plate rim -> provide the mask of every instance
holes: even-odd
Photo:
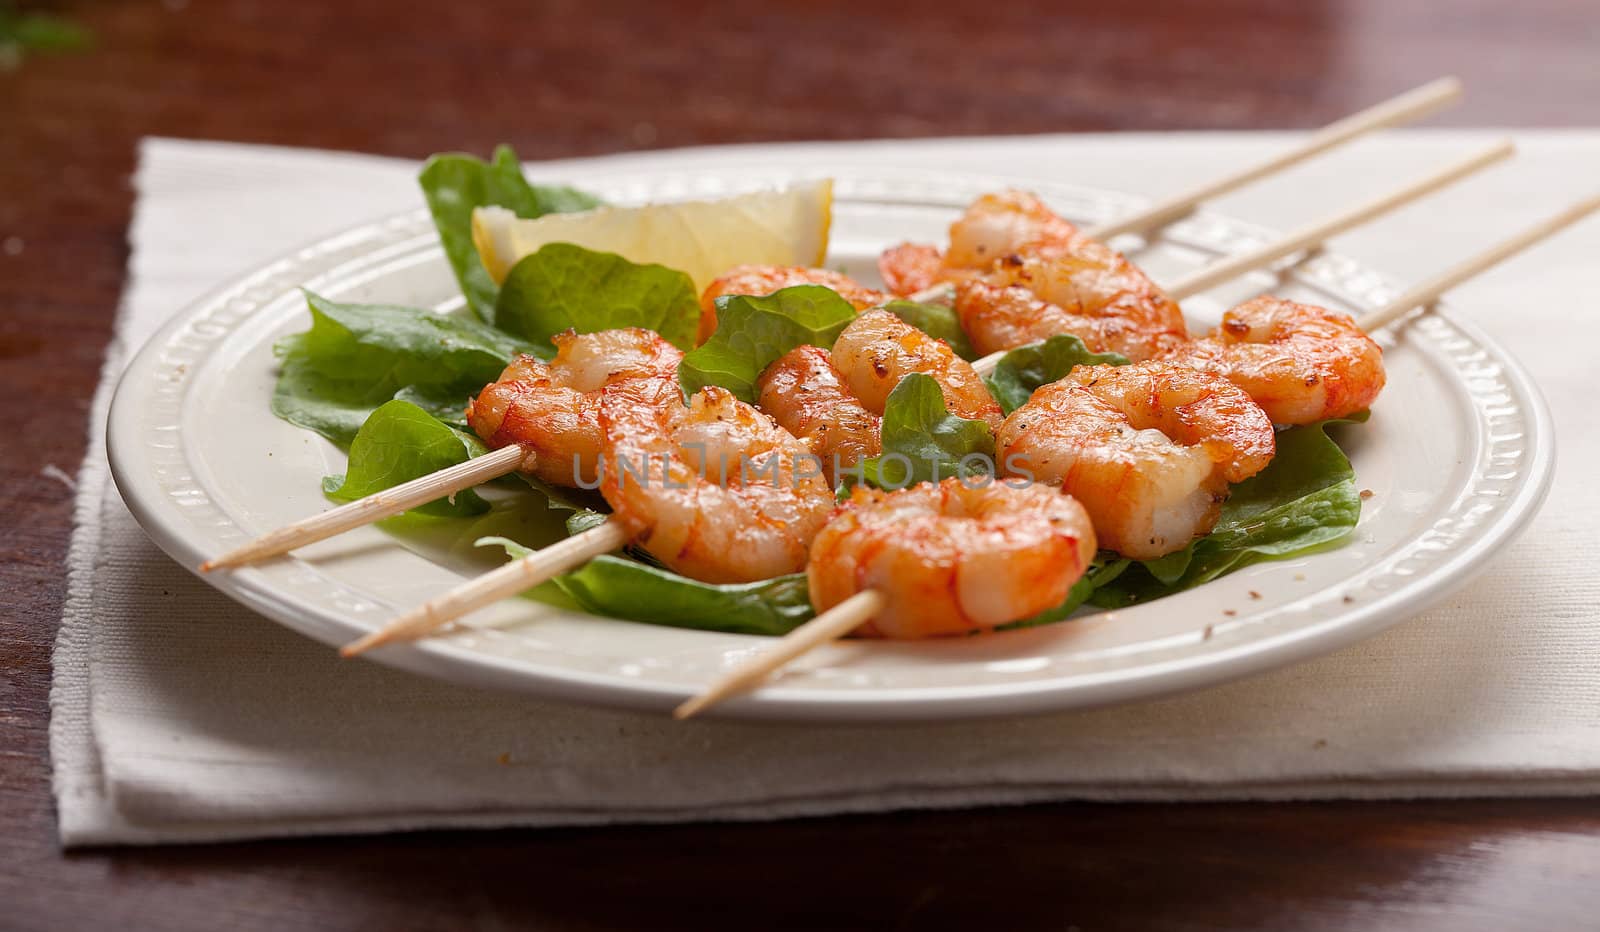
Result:
[[[1070,675],[1044,681],[911,687],[877,686],[866,692],[802,690],[773,685],[712,710],[720,718],[866,722],[954,720],[1095,706],[1160,696],[1221,683],[1327,653],[1370,636],[1438,602],[1471,579],[1475,571],[1521,532],[1537,513],[1553,482],[1556,445],[1552,415],[1538,385],[1517,359],[1473,323],[1454,316],[1441,303],[1432,312],[1495,356],[1504,380],[1515,388],[1527,421],[1525,477],[1509,504],[1447,557],[1412,582],[1313,623],[1291,627],[1220,650],[1155,659],[1133,667]],[[129,440],[122,435],[138,424],[129,414],[135,377],[155,375],[154,361],[179,333],[231,296],[246,292],[252,283],[354,243],[366,248],[396,245],[366,242],[386,230],[405,229],[428,217],[426,208],[416,208],[362,223],[287,252],[205,292],[164,322],[129,359],[116,384],[106,422],[106,451],[116,488],[148,537],[186,569],[241,604],[323,644],[342,643],[321,609],[300,603],[249,569],[220,574],[198,574],[196,564],[206,556],[162,508],[169,496],[145,494],[155,482],[131,469]],[[513,690],[558,700],[653,711],[667,710],[690,694],[690,689],[587,671],[540,666],[437,639],[383,651],[370,659],[412,672],[474,686]],[[1112,191],[1031,179],[1010,179],[1054,192],[1069,192],[1117,209],[1140,202],[1138,198]],[[910,172],[917,183],[996,181],[1000,176],[972,173]],[[1192,220],[1218,222],[1245,235],[1263,235],[1265,228],[1204,210]],[[756,166],[753,173],[771,183],[807,174],[802,171]],[[700,178],[707,171],[633,172],[640,177]],[[721,168],[707,183],[715,191],[737,168]],[[1329,251],[1319,261],[1349,262],[1363,270],[1367,267]],[[833,178],[851,173],[847,166],[835,165]]]

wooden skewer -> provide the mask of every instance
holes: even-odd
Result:
[[[1514,154],[1516,146],[1508,139],[1386,194],[1285,235],[1254,250],[1224,259],[1188,275],[1164,290],[1175,300],[1182,300],[1252,270],[1267,266],[1286,256],[1319,246],[1328,239],[1469,176]],[[973,363],[974,369],[983,377],[991,374],[1008,351],[1004,350],[980,358]]]
[[[342,648],[340,655],[348,658],[386,644],[417,639],[484,606],[521,593],[581,565],[598,556],[620,549],[630,538],[619,522],[609,521],[508,563],[426,603]]]
[[[1193,212],[1199,204],[1304,161],[1362,135],[1428,115],[1461,100],[1462,84],[1454,77],[1441,78],[1323,127],[1298,146],[1259,163],[1201,185],[1125,217],[1098,226],[1085,232],[1096,239],[1105,240],[1123,233],[1140,232],[1171,223]]]
[[[1600,193],[1596,193],[1553,216],[1544,220],[1443,272],[1412,287],[1381,308],[1361,317],[1357,323],[1368,333],[1386,326],[1418,308],[1431,306],[1446,292],[1600,209]]]
[[[676,719],[687,719],[713,704],[758,685],[773,671],[820,645],[842,638],[887,606],[887,597],[878,591],[868,589],[856,594],[790,632],[775,644],[726,673],[695,696],[678,706],[673,713]]]
[[[1166,289],[1169,296],[1179,302],[1255,269],[1264,267],[1286,256],[1319,246],[1327,240],[1463,179],[1514,154],[1515,146],[1511,140],[1504,139],[1489,147],[1402,187],[1320,221],[1306,226],[1257,249],[1218,261],[1184,277]]]
[[[903,300],[922,303],[936,303],[953,298],[955,290],[954,285],[948,282],[942,282],[906,296]]]
[[[680,719],[687,718],[732,695],[757,685],[785,664],[809,650],[849,633],[884,606],[882,595],[868,589],[792,631],[769,650],[756,655],[718,679],[699,694],[677,707],[673,715]],[[1432,305],[1443,293],[1595,212],[1600,211],[1600,192],[1404,292],[1384,307],[1360,319],[1364,330],[1379,329],[1418,307]]]
[[[514,444],[457,465],[398,485],[280,528],[199,566],[201,572],[235,567],[273,557],[361,526],[375,522],[437,499],[446,497],[515,471],[523,464],[529,454]]]

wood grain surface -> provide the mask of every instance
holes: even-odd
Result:
[[[1600,125],[1600,6],[1593,0],[1230,0],[1056,5],[833,2],[674,3],[664,0],[459,3],[130,0],[45,6],[93,31],[94,47],[79,53],[31,56],[0,70],[0,731],[0,928],[214,928],[1013,927],[1100,929],[1575,929],[1600,927],[1600,803],[1589,800],[1177,805],[1075,805],[807,820],[782,824],[438,834],[61,854],[56,844],[47,759],[49,653],[61,608],[72,473],[83,453],[85,415],[123,280],[136,139],[149,133],[413,155],[512,141],[527,159],[725,142],[1082,130],[1311,127],[1444,72],[1465,78],[1471,99],[1437,121],[1457,125]]]

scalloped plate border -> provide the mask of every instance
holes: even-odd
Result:
[[[1216,625],[1201,644],[1194,636],[1141,646],[1139,665],[1026,682],[822,691],[777,684],[723,708],[726,717],[866,721],[952,719],[1105,704],[1213,684],[1329,651],[1375,633],[1448,594],[1526,524],[1547,493],[1553,472],[1554,442],[1550,414],[1534,384],[1518,363],[1480,332],[1440,309],[1408,324],[1456,367],[1483,436],[1474,469],[1441,520],[1346,581],[1271,610],[1295,623],[1263,629],[1264,614]],[[416,210],[362,226],[302,248],[200,299],[158,331],[130,362],[113,399],[107,441],[113,476],[129,508],[157,544],[188,568],[215,546],[196,539],[196,528],[240,542],[249,535],[232,521],[190,471],[181,420],[192,379],[174,375],[205,359],[257,312],[303,284],[329,280],[438,246],[426,210]],[[656,710],[666,710],[689,693],[684,688],[525,663],[442,639],[383,653],[382,662],[427,675],[583,702]],[[201,577],[248,607],[325,643],[341,643],[365,628],[379,605],[303,561],[286,587],[245,572]],[[977,192],[1017,180],[1039,191],[1070,217],[1096,219],[1112,216],[1139,203],[1123,195],[1027,180],[917,172],[886,176],[882,170],[840,167],[834,174],[840,202],[929,204],[930,191],[958,205]],[[590,185],[616,201],[705,196],[779,183],[806,173],[737,166],[712,176],[687,172],[592,178]],[[1375,307],[1395,292],[1387,283],[1349,258],[1323,253],[1293,269],[1291,277],[1338,295],[1356,307]],[[1266,239],[1268,230],[1202,212],[1166,231],[1161,238],[1215,253],[1239,251]],[[1250,637],[1228,637],[1248,625]]]

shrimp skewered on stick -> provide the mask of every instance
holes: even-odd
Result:
[[[887,250],[880,263],[885,279],[898,288],[941,279],[956,282],[956,310],[975,347],[986,356],[973,364],[980,373],[989,374],[1007,350],[1059,334],[1075,334],[1094,352],[1115,351],[1135,361],[1172,355],[1189,338],[1177,301],[1306,249],[1466,177],[1515,153],[1510,141],[1502,141],[1410,184],[1292,232],[1256,249],[1222,260],[1162,289],[1124,257],[1053,213],[1033,195],[1012,191],[980,197],[950,228],[950,248],[941,259],[932,247],[906,245]]]
[[[862,636],[907,639],[969,634],[1027,618],[1061,604],[1096,552],[1096,536],[1082,507],[1072,498],[1041,486],[1011,487],[997,482],[973,489],[955,478],[936,484],[924,483],[893,493],[858,487],[837,517],[818,533],[806,568],[812,602],[822,613],[759,657],[760,664],[736,669],[674,712],[684,719],[729,695],[759,683],[770,669],[817,645],[853,632]]]
[[[1059,486],[1085,505],[1102,546],[1135,559],[1151,559],[1178,550],[1215,527],[1229,484],[1240,482],[1263,469],[1275,454],[1274,428],[1262,409],[1227,379],[1170,363],[1146,362],[1123,366],[1079,366],[1060,381],[1043,387],[1008,417],[995,436],[999,462],[1022,469],[1028,477]]]
[[[708,582],[754,581],[800,571],[805,565],[807,548],[834,508],[834,492],[808,448],[761,413],[720,387],[710,386],[696,393],[685,407],[676,379],[640,379],[609,386],[601,395],[601,492],[614,513],[599,526],[501,567],[397,619],[340,650],[347,657],[381,645],[419,638],[477,609],[519,593],[632,541],[674,571]]]
[[[683,353],[655,333],[635,327],[585,334],[566,332],[553,338],[559,352],[548,364],[529,355],[511,361],[500,377],[469,404],[468,422],[487,444],[497,449],[479,458],[387,489],[277,530],[200,566],[200,571],[241,566],[288,552],[520,470],[531,473],[554,486],[571,487],[580,478],[591,480],[599,430],[597,419],[599,389],[634,378],[674,376]]]
[[[882,610],[886,603],[885,595],[869,589],[855,594],[784,637],[772,648],[725,675],[692,699],[679,706],[674,715],[680,718],[691,716],[728,697],[759,684],[776,671],[809,650],[847,634]],[[1415,286],[1381,308],[1364,316],[1357,324],[1364,330],[1379,329],[1414,311],[1431,306],[1446,292],[1600,209],[1599,192]]]

